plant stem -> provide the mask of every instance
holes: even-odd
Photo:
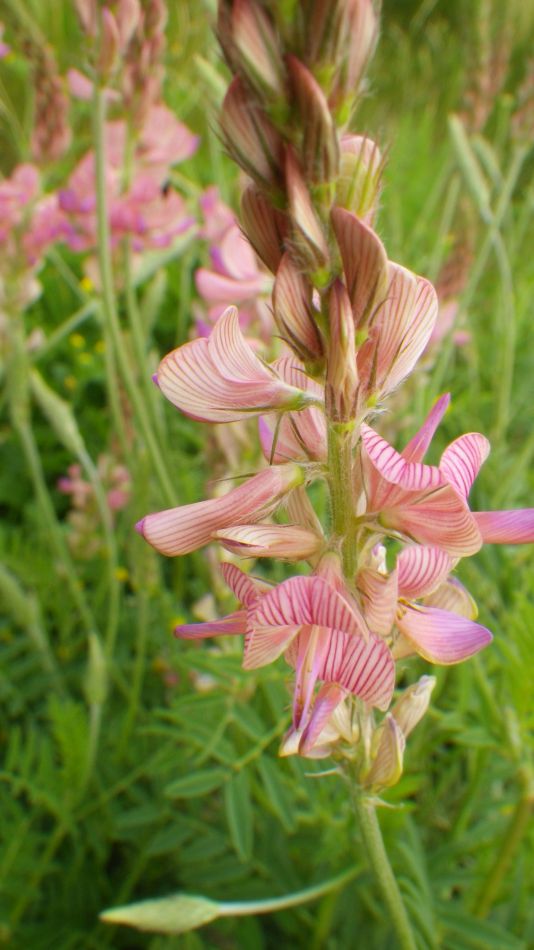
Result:
[[[122,337],[114,290],[114,286],[111,262],[111,247],[108,216],[106,181],[105,127],[106,105],[103,91],[95,82],[94,93],[94,125],[98,234],[98,254],[102,299],[102,306],[105,322],[108,328],[116,360],[129,397],[131,401],[166,502],[172,507],[175,503],[175,494],[170,477],[159,447],[146,407],[143,395],[136,383]]]
[[[519,772],[519,779],[522,789],[522,794],[517,803],[506,830],[501,847],[489,874],[485,880],[480,891],[478,907],[475,912],[479,918],[486,918],[497,897],[514,855],[523,838],[529,823],[534,803],[534,777],[529,767],[523,767]]]
[[[288,908],[298,906],[308,901],[314,900],[340,888],[356,877],[361,873],[358,869],[352,867],[333,878],[318,885],[290,894],[280,897],[254,901],[232,902],[220,902],[219,907],[219,915],[224,916],[236,916],[253,915],[274,912]]]
[[[332,520],[332,529],[334,537],[341,540],[341,549],[344,574],[350,585],[353,581],[357,563],[357,547],[355,541],[356,524],[355,517],[355,497],[353,465],[353,427],[331,422],[328,427],[328,464],[330,485]]]
[[[407,912],[394,874],[387,855],[374,805],[372,801],[357,791],[353,791],[353,798],[354,807],[358,817],[361,832],[368,858],[391,918],[401,950],[418,950]],[[355,788],[354,782],[351,776],[351,789]]]

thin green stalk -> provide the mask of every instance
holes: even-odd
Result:
[[[218,903],[218,909],[220,916],[241,916],[271,913],[300,905],[319,898],[339,889],[361,874],[360,868],[351,867],[333,878],[319,884],[294,893],[275,898],[271,898],[254,901],[232,902],[224,902]]]
[[[92,300],[81,307],[49,336],[43,345],[33,354],[33,363],[38,362],[51,354],[56,347],[68,336],[75,331],[90,317],[94,314],[97,308],[96,301]]]
[[[389,861],[383,840],[376,812],[375,806],[371,800],[355,790],[355,784],[351,780],[351,786],[353,790],[353,801],[366,851],[371,866],[373,870],[383,898],[389,912],[400,947],[404,950],[418,950],[407,912],[394,874]]]
[[[140,390],[134,377],[122,337],[114,290],[114,286],[111,262],[111,247],[108,217],[106,181],[105,128],[106,106],[103,90],[95,83],[94,94],[94,124],[98,236],[98,253],[103,313],[113,347],[113,354],[116,360],[129,397],[131,401],[166,502],[172,507],[176,502],[174,489],[148,414],[143,394]]]
[[[506,877],[514,856],[524,837],[529,825],[534,804],[534,776],[530,768],[526,766],[519,770],[518,776],[522,791],[504,835],[501,847],[490,871],[481,888],[475,912],[479,918],[486,918],[499,894],[503,882]]]

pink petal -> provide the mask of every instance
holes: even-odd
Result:
[[[383,511],[382,516],[383,523],[422,544],[437,545],[453,557],[469,556],[477,552],[482,544],[482,539],[473,515],[465,503],[451,486],[447,485],[428,493],[404,498],[404,505],[400,499],[396,508]]]
[[[306,395],[281,381],[271,369],[257,357],[242,335],[236,308],[228,308],[218,320],[209,338],[199,338],[171,352],[161,362],[157,373],[158,384],[165,396],[186,415],[204,421],[222,422],[235,421],[270,408],[298,408],[306,402]]]
[[[431,593],[444,581],[454,566],[453,560],[445,551],[435,546],[411,545],[403,549],[397,560],[399,594],[405,598],[416,599]]]
[[[393,391],[411,372],[427,345],[436,321],[438,308],[437,296],[432,284],[421,277],[416,277],[414,295],[401,293],[400,300],[388,311],[389,336],[383,368],[385,372],[382,385],[384,394]],[[385,319],[380,328],[380,348],[383,359],[383,334],[385,330]]]
[[[475,620],[478,615],[478,609],[476,603],[473,598],[461,582],[456,577],[450,577],[429,595],[425,597],[425,605],[431,607],[439,608],[459,615],[471,620]]]
[[[438,468],[417,462],[409,462],[402,456],[384,439],[365,423],[361,428],[362,439],[367,455],[382,478],[393,485],[397,485],[406,491],[413,492],[423,492],[444,485],[445,481]],[[379,502],[378,507],[383,507]]]
[[[440,461],[439,468],[452,486],[466,499],[477,475],[490,450],[490,444],[484,436],[478,433],[469,433],[459,437],[445,449]]]
[[[474,517],[481,533],[484,543],[521,544],[534,542],[534,509],[521,509],[487,512],[474,512]]]
[[[261,520],[276,508],[286,493],[303,481],[303,473],[294,465],[269,467],[221,497],[166,510],[146,516],[138,525],[138,530],[148,542],[160,552],[169,556],[183,555],[207,544],[217,530],[236,524]]]
[[[220,530],[216,533],[216,537],[223,545],[228,550],[243,557],[272,557],[290,560],[305,560],[317,553],[322,543],[321,537],[310,531],[290,524],[279,525],[265,524],[240,525]]]
[[[357,696],[368,704],[383,710],[388,708],[394,687],[395,675],[395,666],[389,649],[384,641],[371,634],[366,641],[363,637],[346,634],[339,630],[332,630],[329,638],[328,645],[318,672],[318,678],[326,682],[335,683]]]
[[[224,561],[220,566],[220,570],[226,584],[232,591],[237,600],[246,607],[254,606],[262,595],[272,589],[270,585],[256,578],[252,578],[241,570],[235,565]]]
[[[320,577],[312,576],[296,576],[280,584],[263,597],[251,616],[251,626],[314,625],[345,631],[350,634],[357,634],[366,637],[368,633],[364,620],[347,602],[344,598]]]
[[[357,586],[362,596],[364,615],[370,629],[375,633],[382,636],[388,635],[394,622],[397,608],[398,594],[397,572],[395,571],[388,575],[384,575],[376,571],[365,569],[359,572],[357,579]]]
[[[264,278],[257,276],[253,278],[237,280],[232,277],[220,274],[205,268],[199,268],[195,274],[195,281],[198,292],[208,303],[219,303],[227,305],[233,303],[241,303],[253,299],[262,293],[265,283]]]
[[[269,625],[261,626],[255,624],[252,628],[249,627],[245,641],[245,649],[243,661],[243,669],[249,670],[261,667],[275,661],[281,655],[300,632],[301,627],[296,625],[289,625],[274,627]]]
[[[219,620],[202,623],[192,624],[181,624],[176,626],[174,632],[177,637],[185,639],[200,639],[220,635],[245,635],[247,627],[247,610],[241,610],[227,616]]]
[[[303,731],[299,746],[299,752],[304,755],[308,754],[312,749],[332,714],[346,694],[345,690],[336,685],[325,684],[320,689],[313,705],[313,709],[306,726]]]
[[[451,665],[462,661],[478,652],[492,640],[492,634],[484,627],[468,619],[438,608],[416,607],[407,607],[403,616],[398,618],[398,626],[402,633],[414,646],[417,652],[428,661],[442,665]]]
[[[332,212],[332,223],[335,236],[339,247],[346,279],[346,283],[353,311],[356,328],[368,319],[377,300],[386,293],[387,281],[387,255],[384,247],[378,236],[355,215],[341,208],[334,208]]]
[[[436,402],[427,417],[420,430],[412,438],[401,453],[402,457],[408,462],[421,462],[430,444],[434,434],[450,403],[450,394],[444,394]]]

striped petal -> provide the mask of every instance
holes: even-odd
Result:
[[[328,648],[323,657],[318,673],[318,678],[326,682],[335,683],[357,696],[369,705],[384,710],[388,708],[393,691],[395,678],[395,665],[390,652],[385,642],[371,634],[366,641],[363,637],[350,635],[338,630],[332,630],[329,640]]]
[[[398,618],[398,626],[403,635],[413,644],[415,650],[428,661],[442,665],[451,665],[462,661],[478,652],[492,640],[492,634],[486,628],[464,617],[436,608],[408,606],[403,615]]]
[[[357,586],[361,594],[365,619],[370,629],[375,633],[381,636],[387,636],[390,632],[396,615],[398,596],[398,586],[397,571],[387,575],[369,569],[365,569],[358,573]]]
[[[397,560],[399,594],[404,598],[417,599],[431,593],[444,581],[454,566],[453,559],[444,551],[436,546],[424,545],[410,545],[403,550]]]
[[[271,466],[221,497],[166,510],[146,516],[136,527],[146,540],[161,553],[170,556],[186,554],[208,544],[218,530],[242,523],[259,521],[275,510],[287,492],[303,482],[303,472],[295,465]]]
[[[289,524],[280,525],[264,524],[241,525],[216,531],[215,538],[220,541],[226,549],[242,557],[274,557],[292,561],[299,560],[305,560],[317,553],[322,544],[321,538],[311,531]]]
[[[396,485],[408,492],[422,492],[435,489],[445,484],[445,479],[436,466],[431,466],[416,462],[409,462],[384,439],[365,423],[361,428],[362,438],[366,453],[375,468],[385,481],[392,485]]]
[[[220,565],[220,570],[226,584],[231,590],[239,603],[243,604],[246,608],[252,606],[257,603],[260,597],[272,589],[270,585],[256,578],[253,578],[245,573],[232,563],[225,562]]]
[[[332,212],[332,224],[337,243],[339,247],[356,328],[358,329],[370,316],[377,301],[386,294],[387,286],[387,256],[384,246],[374,231],[362,222],[357,216],[342,208],[334,208]]]
[[[174,630],[175,636],[184,639],[200,639],[220,635],[245,635],[247,627],[247,610],[241,610],[227,616],[219,620],[193,624],[181,624],[176,626]]]
[[[345,690],[336,685],[324,684],[319,691],[314,702],[312,711],[307,724],[302,733],[298,748],[299,752],[303,755],[318,753],[322,756],[329,754],[331,750],[327,747],[324,751],[314,748],[334,711],[346,695]]]
[[[344,598],[320,577],[298,576],[289,579],[270,591],[257,606],[251,616],[251,627],[262,626],[303,625],[313,625],[345,631],[349,634],[355,634],[365,637],[369,634],[363,618],[347,602]]]
[[[450,394],[444,394],[437,401],[432,408],[421,428],[412,438],[401,453],[402,457],[408,462],[421,462],[424,457],[438,426],[450,403]]]
[[[380,355],[377,375],[382,395],[392,392],[411,372],[427,345],[435,325],[438,311],[437,295],[431,283],[423,278],[410,275],[414,280],[413,297],[410,289],[406,288],[407,278],[403,273],[400,281],[393,282],[392,291],[395,295],[380,326]],[[386,341],[382,338],[387,334]]]
[[[484,543],[515,544],[534,543],[534,508],[528,509],[522,509],[486,512],[474,512],[474,517],[482,536]]]
[[[268,625],[261,626],[255,623],[251,625],[249,621],[245,643],[243,663],[243,669],[248,670],[259,668],[275,661],[290,645],[301,631],[301,627],[297,625],[272,626]]]
[[[265,458],[276,463],[284,461],[299,459],[317,461],[325,461],[327,453],[327,436],[324,412],[319,407],[311,406],[296,413],[287,413],[280,418],[273,414],[261,417],[259,421],[259,431],[262,448]],[[278,376],[289,386],[299,388],[307,393],[308,398],[313,399],[319,404],[324,403],[324,391],[321,385],[306,375],[303,367],[295,360],[285,357],[275,361],[272,366]]]
[[[185,344],[163,358],[157,372],[157,383],[170,402],[191,418],[202,421],[223,422],[233,421],[271,409],[300,408],[311,400],[302,391],[283,382],[276,373],[258,358],[241,333],[236,309],[230,306],[218,319],[209,338],[200,338]]]
[[[478,433],[469,433],[459,437],[445,449],[440,461],[439,468],[447,480],[463,497],[467,498],[473,483],[483,463],[489,454],[490,446],[489,441],[482,435]]]

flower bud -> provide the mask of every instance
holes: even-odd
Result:
[[[286,153],[285,171],[289,210],[293,232],[294,250],[302,263],[303,267],[316,271],[324,267],[329,259],[328,248],[323,230],[315,212],[309,191],[299,163],[293,150],[289,147]]]
[[[121,46],[119,29],[116,18],[108,7],[103,7],[101,14],[101,24],[100,47],[98,62],[98,69],[101,75],[104,79],[110,76],[113,72],[117,64]]]
[[[277,270],[282,256],[285,239],[287,235],[287,219],[283,214],[272,207],[255,186],[251,185],[245,189],[242,199],[242,219],[245,232],[254,249],[262,261],[274,274]]]
[[[283,257],[277,272],[273,293],[273,305],[275,321],[282,337],[300,359],[305,363],[317,361],[323,358],[323,348],[321,336],[313,316],[312,305],[312,286],[294,264],[290,255],[286,252]]]
[[[336,183],[335,205],[353,213],[367,224],[372,225],[375,217],[380,190],[383,162],[378,147],[371,139],[354,135],[345,135],[341,141],[340,173]]]
[[[356,331],[364,328],[377,302],[385,298],[388,282],[387,254],[383,245],[377,235],[354,214],[339,208],[334,208],[332,212],[332,225],[341,256],[347,289],[351,303]]]
[[[407,737],[427,711],[432,691],[436,683],[436,678],[432,676],[422,676],[419,681],[406,689],[400,698],[391,709],[391,713],[406,738]]]
[[[233,49],[233,63],[236,70],[262,98],[266,93],[268,98],[282,97],[284,92],[282,63],[279,54],[277,37],[272,23],[262,6],[255,0],[234,0],[231,20]]]
[[[326,97],[311,72],[294,55],[288,55],[287,65],[300,116],[303,132],[303,138],[301,151],[303,171],[306,180],[318,183],[328,182],[336,177],[339,165],[339,151],[336,130]]]
[[[337,278],[330,291],[329,326],[325,397],[327,414],[333,421],[344,423],[351,421],[355,416],[358,385],[354,322],[349,298],[343,283]]]
[[[403,758],[406,740],[402,731],[392,714],[388,714],[374,736],[378,739],[378,747],[370,768],[361,780],[362,786],[374,791],[395,785],[401,777],[403,768]]]
[[[225,145],[230,155],[259,185],[268,190],[277,185],[280,177],[282,146],[280,137],[263,112],[251,98],[240,78],[236,76],[230,85],[223,103],[220,121]]]

